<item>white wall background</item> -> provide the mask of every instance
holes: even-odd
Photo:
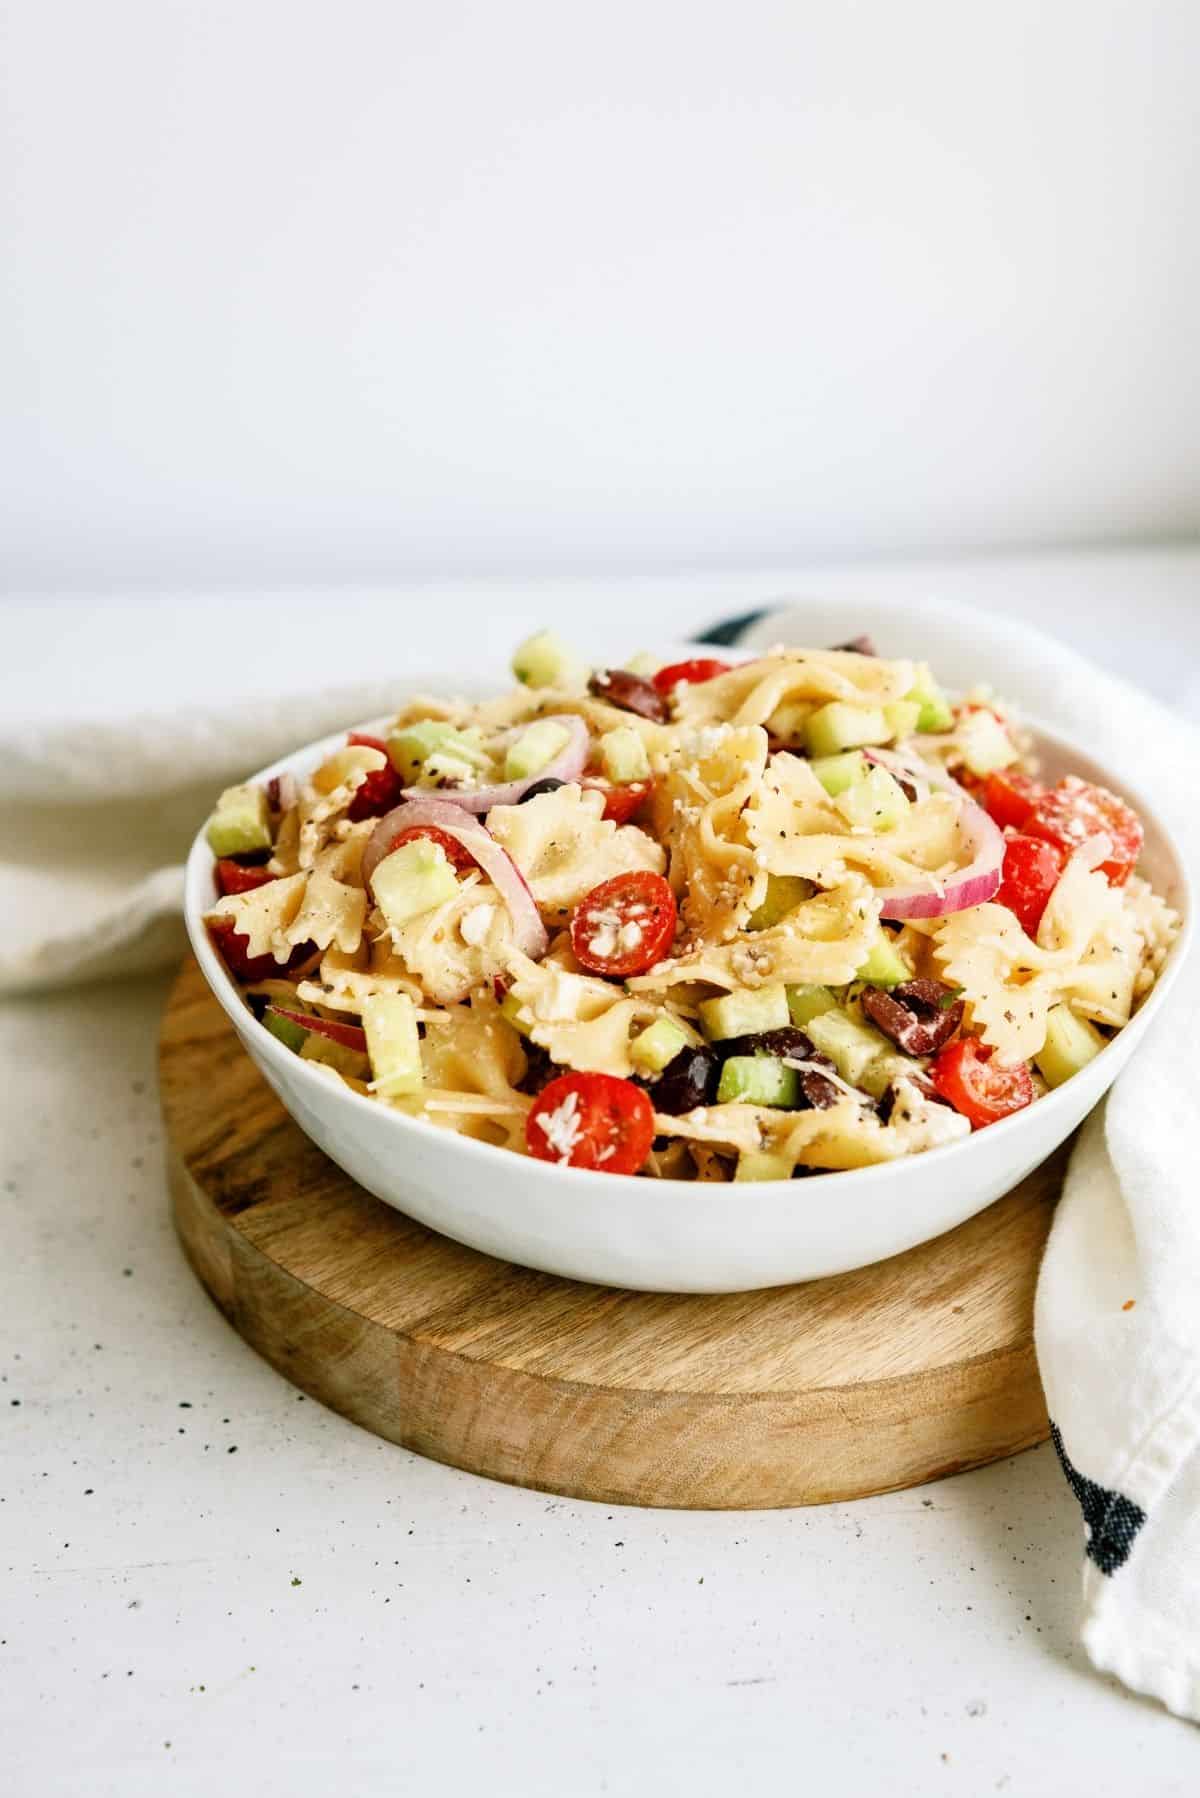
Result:
[[[7,0],[0,51],[4,120],[0,157],[0,447],[4,499],[0,572],[9,588],[358,581],[444,571],[664,568],[1186,534],[1200,529],[1200,270],[1196,112],[1200,9],[1192,0],[666,0],[424,0]]]

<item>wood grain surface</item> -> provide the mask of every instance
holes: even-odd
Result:
[[[255,1070],[194,963],[188,960],[163,1015],[160,1070],[175,1223],[193,1269],[236,1330],[292,1382],[369,1430],[421,1453],[489,1477],[599,1502],[698,1508],[761,1508],[824,1502],[911,1485],[998,1458],[1043,1440],[1049,1429],[1032,1347],[1033,1288],[1067,1151],[982,1214],[933,1242],[858,1272],[771,1291],[717,1296],[675,1296],[602,1289],[502,1263],[437,1235],[368,1195],[308,1141]]]

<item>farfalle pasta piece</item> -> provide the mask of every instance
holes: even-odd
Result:
[[[773,755],[746,809],[745,828],[759,865],[775,875],[804,877],[825,888],[836,884],[854,870],[880,889],[927,887],[937,892],[956,868],[968,862],[975,851],[962,840],[957,799],[946,793],[933,793],[910,806],[899,824],[883,833],[851,828],[830,800],[808,761],[782,751]]]
[[[300,870],[310,869],[326,846],[349,827],[346,813],[358,788],[369,775],[385,766],[387,759],[382,752],[366,745],[347,745],[327,758],[300,789],[294,810],[283,818],[275,847],[273,867],[290,869],[292,861]]]
[[[422,1063],[426,1084],[431,1088],[512,1100],[516,1086],[527,1070],[527,1059],[518,1033],[492,999],[480,994],[471,1004],[447,1007],[440,1018],[429,1026],[422,1044]],[[516,1094],[518,1101],[525,1101],[526,1095]]]
[[[637,1071],[629,1051],[632,1039],[666,1012],[663,1004],[646,997],[632,996],[612,983],[571,971],[549,958],[537,964],[516,953],[509,960],[510,999],[522,1012],[522,1025],[533,1042],[544,1048],[558,1065],[583,1071],[590,1070],[627,1078]],[[688,1042],[700,1040],[696,1032],[679,1017],[674,1018]]]
[[[654,799],[654,824],[668,848],[671,885],[680,896],[685,939],[694,942],[729,940],[742,930],[765,894],[767,875],[757,860],[747,829],[746,808],[763,779],[768,753],[767,733],[757,725],[738,729],[720,726],[692,732],[675,754],[675,764],[661,781]]]
[[[850,876],[832,891],[819,893],[798,905],[781,923],[722,944],[704,944],[693,951],[659,964],[655,969],[627,981],[630,990],[640,993],[703,985],[726,991],[778,983],[790,984],[845,985],[854,978],[877,937],[880,902],[863,880]]]
[[[807,702],[820,705],[834,700],[874,707],[902,699],[913,687],[917,669],[913,662],[860,656],[839,651],[786,650],[739,666],[711,680],[680,687],[675,696],[675,715],[681,722],[703,724],[763,725],[785,705]]]
[[[1116,1027],[1128,1021],[1143,942],[1121,896],[1093,867],[1107,845],[1090,844],[1072,856],[1052,894],[1040,924],[1036,943],[1031,941],[1010,909],[990,903],[942,919],[933,935],[933,956],[947,980],[962,988],[969,1019],[1005,1065],[1037,1056],[1045,1041],[1047,1017],[1051,1006],[1063,1001],[1085,1018]]]
[[[397,926],[381,925],[380,934],[389,939],[395,956],[431,999],[440,1004],[455,1004],[480,983],[489,983],[505,969],[512,947],[512,919],[497,890],[475,873],[460,878],[455,894],[444,903]]]
[[[285,932],[286,940],[294,946],[310,942],[323,951],[334,947],[348,955],[358,950],[368,910],[368,899],[359,879],[364,840],[360,831],[328,846],[321,852],[308,875],[301,905]]]
[[[344,952],[351,953],[358,947],[367,913],[367,897],[363,889],[348,886],[340,882],[326,869],[316,867],[308,877],[301,906],[285,933],[287,942],[295,946],[310,942],[323,951],[333,945]]]
[[[1040,1051],[1045,1040],[1048,1011],[1059,995],[1055,969],[1046,967],[1046,956],[1026,935],[1012,912],[1000,905],[986,904],[944,919],[935,934],[933,955],[942,978],[960,988],[968,1021],[1005,1066],[1028,1060]]]
[[[533,1100],[517,1088],[527,1069],[527,1060],[518,1035],[491,998],[481,995],[470,1005],[454,1005],[428,1024],[421,1049],[424,1089],[411,1099],[390,1101],[399,1108],[424,1114],[431,1122],[480,1139],[519,1149],[523,1145],[524,1121]]]
[[[831,1170],[867,1166],[894,1159],[905,1152],[897,1137],[871,1112],[849,1097],[828,1108],[791,1112],[738,1103],[713,1105],[677,1116],[655,1114],[655,1127],[660,1135],[683,1138],[742,1155],[769,1154],[779,1162],[779,1178],[799,1166]]]
[[[289,935],[289,929],[301,906],[308,880],[306,872],[273,880],[249,892],[225,896],[216,903],[210,916],[229,917],[234,920],[236,932],[248,939],[247,954],[253,958],[269,954],[281,963],[289,960],[294,946]]]
[[[532,798],[521,805],[493,807],[488,816],[488,828],[515,863],[528,884],[540,911],[551,921],[565,921],[574,905],[598,884],[618,874],[642,869],[661,874],[667,860],[661,847],[647,833],[632,825],[619,826],[603,819],[604,801],[602,794],[570,784]]]
[[[911,1081],[901,1079],[889,1123],[883,1124],[872,1106],[849,1096],[827,1108],[793,1112],[737,1103],[703,1107],[678,1117],[656,1113],[655,1124],[658,1134],[740,1154],[768,1153],[777,1163],[780,1177],[800,1166],[828,1172],[875,1165],[970,1137],[968,1120],[923,1095]]]
[[[412,977],[386,941],[370,942],[365,936],[353,954],[331,948],[323,957],[317,972],[297,987],[296,998],[329,1010],[360,1014],[365,998],[382,993],[403,994],[419,1005],[424,997],[420,983]]]

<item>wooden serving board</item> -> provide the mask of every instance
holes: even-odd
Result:
[[[1049,1429],[1031,1341],[1035,1276],[1061,1180],[1065,1151],[991,1208],[936,1241],[861,1271],[782,1289],[721,1296],[672,1296],[595,1288],[503,1263],[436,1235],[363,1192],[307,1139],[257,1073],[194,963],[187,962],[166,1007],[161,1040],[161,1080],[175,1221],[191,1265],[225,1316],[253,1347],[300,1388],[377,1434],[446,1463],[516,1484],[608,1503],[704,1508],[780,1507],[837,1500],[916,1484],[1010,1454],[1044,1440]]]

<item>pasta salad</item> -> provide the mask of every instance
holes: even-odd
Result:
[[[609,1172],[706,1181],[779,1179],[881,1163],[964,1138],[1036,1101],[1095,1057],[1150,991],[1178,928],[1177,916],[1137,871],[1143,826],[1120,797],[1073,776],[1045,785],[1007,708],[984,689],[952,702],[924,663],[880,658],[865,639],[834,649],[783,648],[735,665],[704,657],[663,666],[641,655],[622,668],[590,668],[549,632],[517,650],[513,691],[481,702],[413,698],[376,734],[353,733],[302,781],[289,775],[224,791],[206,827],[218,896],[206,921],[213,943],[261,1025],[328,1077],[410,1117],[546,1161]]]

